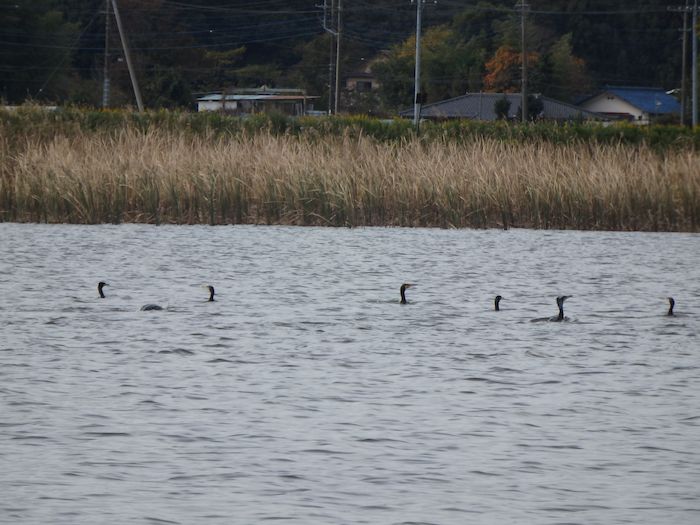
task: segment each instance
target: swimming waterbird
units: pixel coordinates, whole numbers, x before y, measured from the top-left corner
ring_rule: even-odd
[[[159,305],[155,304],[145,304],[147,305],[143,305],[140,309],[142,311],[152,311],[163,310],[163,307]]]
[[[410,287],[415,286],[413,284],[405,283],[401,285],[400,292],[401,298],[400,303],[402,304],[406,304],[407,302],[405,295],[405,290]]]
[[[675,305],[675,301],[674,298],[670,297],[668,297],[669,307],[667,314],[667,316],[674,316],[674,314],[673,310]]]
[[[540,318],[532,319],[532,322],[540,322],[545,321],[556,322],[567,321],[570,319],[564,316],[563,305],[564,305],[564,301],[573,296],[560,296],[556,298],[556,302],[559,309],[559,313],[557,316]]]
[[[500,311],[500,309],[499,304],[502,299],[502,297],[501,295],[497,295],[495,298],[494,303],[494,307],[495,311]]]
[[[103,287],[106,286],[108,286],[108,283],[100,281],[97,286],[98,291],[100,298],[104,298],[106,297],[103,291]]]

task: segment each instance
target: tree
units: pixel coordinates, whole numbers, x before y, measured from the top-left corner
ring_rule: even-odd
[[[373,67],[373,72],[378,78],[382,87],[382,97],[386,105],[391,108],[398,108],[410,106],[413,100],[414,90],[414,56],[408,50],[410,43],[410,39],[402,44],[395,45],[388,53],[386,59],[377,62]],[[415,47],[415,37],[412,43]]]
[[[146,106],[185,103],[181,90],[188,86],[194,90],[220,89],[241,81],[252,84],[261,80],[305,88],[310,95],[320,95],[319,104],[327,104],[330,37],[321,27],[319,2],[304,0],[270,0],[268,8],[254,9],[229,0],[118,0]],[[677,0],[538,0],[527,18],[527,48],[541,59],[529,59],[528,89],[570,101],[597,83],[677,87],[682,63],[677,29],[682,23],[681,13],[666,11],[666,7],[684,3]],[[105,0],[14,0],[4,3],[0,13],[3,49],[0,53],[0,96],[18,103],[28,97],[99,104],[103,62]],[[520,86],[520,19],[514,0],[471,0],[455,13],[453,1],[447,8],[426,6],[423,17],[423,89],[434,100],[481,89],[486,78],[489,90],[518,91]],[[344,9],[341,77],[352,70],[354,65],[389,49],[389,59],[374,70],[382,80],[381,97],[388,108],[407,107],[413,100],[415,6],[394,0],[358,0]],[[110,21],[110,66],[112,105],[133,103],[131,86],[113,16]]]
[[[527,97],[527,121],[536,121],[541,115],[544,109],[544,104],[540,96],[529,94]],[[519,105],[516,113],[520,118],[522,115],[522,106]]]
[[[573,101],[576,96],[590,92],[592,82],[586,71],[585,62],[580,58],[573,55],[571,42],[572,38],[571,33],[567,33],[560,38],[551,48],[546,59],[548,63],[550,72],[549,79],[545,81],[547,85],[546,90],[548,95],[563,101]]]
[[[390,114],[383,108],[383,102],[376,91],[371,91],[363,92],[355,90],[342,90],[340,104],[344,111],[354,114],[361,114],[376,117],[384,117]]]
[[[218,90],[226,88],[231,84],[235,83],[236,79],[235,66],[241,61],[246,49],[243,45],[232,49],[224,50],[206,50],[204,54],[204,64],[209,73],[206,77],[199,80],[199,88],[206,90]]]
[[[193,99],[190,86],[188,82],[179,71],[173,68],[165,68],[161,70],[158,68],[154,68],[154,74],[148,77],[146,81],[143,85],[143,95],[145,99],[149,100],[149,106],[156,108],[164,108],[187,107],[193,105]]]
[[[429,101],[439,100],[463,94],[468,89],[479,89],[483,63],[483,50],[475,42],[464,42],[461,38],[451,27],[444,25],[427,29],[421,40],[422,51],[421,66],[422,70],[421,81],[421,91],[429,94]],[[414,89],[415,54],[415,34],[391,49],[385,60],[377,64],[373,70],[378,77],[382,86],[382,95],[388,108],[408,107],[413,101]]]
[[[58,100],[65,97],[70,88],[72,73],[70,68],[72,55],[72,45],[78,36],[78,25],[66,22],[61,12],[55,9],[51,0],[16,0],[0,9],[0,30],[4,42],[0,65],[0,86],[2,97],[11,103],[19,103],[28,98]]]
[[[511,105],[511,103],[505,95],[503,97],[496,100],[494,104],[494,111],[498,120],[507,120],[509,116],[509,112]]]
[[[329,77],[329,65],[330,57],[329,50],[331,37],[327,32],[307,42],[298,45],[296,50],[300,60],[291,67],[287,77],[292,86],[303,88],[310,95],[319,96],[317,108],[328,109]]]
[[[484,80],[484,86],[487,91],[496,92],[512,93],[520,91],[522,74],[521,70],[522,66],[522,54],[514,48],[510,46],[505,45],[498,48],[492,58],[485,63],[486,73]],[[536,67],[539,61],[539,54],[532,52],[528,54],[528,66]]]
[[[281,77],[281,71],[273,64],[252,64],[235,70],[236,80],[236,85],[240,87],[260,87],[264,85],[270,87],[275,87],[278,83]]]

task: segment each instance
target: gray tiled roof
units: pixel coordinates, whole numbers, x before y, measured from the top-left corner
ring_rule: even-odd
[[[494,109],[494,104],[505,96],[510,102],[509,117],[518,118],[517,112],[520,107],[521,97],[519,93],[468,93],[468,94],[450,99],[425,105],[421,109],[421,118],[467,118],[477,120],[485,120],[492,121],[497,119]],[[598,114],[584,110],[579,107],[542,96],[537,96],[543,103],[543,118],[552,120],[599,119],[605,119]],[[413,108],[399,112],[402,117],[413,117]]]

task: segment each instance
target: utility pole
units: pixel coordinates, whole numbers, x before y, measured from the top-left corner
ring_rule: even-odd
[[[518,4],[514,7],[521,10],[521,39],[522,61],[521,97],[521,102],[522,122],[526,123],[528,119],[527,98],[527,59],[526,36],[526,13],[530,7],[525,0],[520,0]]]
[[[334,51],[335,47],[333,38],[337,36],[337,32],[331,28],[334,17],[335,9],[335,0],[331,0],[330,13],[328,13],[328,0],[324,0],[323,8],[324,12],[322,25],[325,32],[327,32],[330,36],[329,64],[328,67],[328,115],[333,114],[334,68]]]
[[[103,79],[103,85],[102,108],[105,109],[109,107],[110,89],[109,66],[109,28],[110,0],[105,0],[105,39]]]
[[[422,11],[425,0],[415,0],[416,4],[416,37],[415,60],[414,94],[414,125],[418,131],[419,126],[421,107],[424,97],[420,87],[420,83],[421,47],[421,37]]]
[[[697,35],[698,13],[698,0],[694,1],[692,24],[692,125],[694,129],[698,124],[698,39]]]
[[[123,29],[116,0],[111,0],[114,13],[127,64],[139,112],[143,112],[144,111],[142,99],[134,69],[131,61],[127,41]]]
[[[687,93],[687,40],[689,30],[688,27],[688,14],[694,9],[689,5],[691,0],[686,0],[685,6],[676,6],[667,8],[668,11],[683,13],[682,46],[682,57],[681,61],[682,65],[681,80],[681,98],[680,102],[681,106],[680,123],[681,126],[685,125],[687,110],[688,110],[687,105],[688,100]]]
[[[334,112],[337,116],[338,112],[340,93],[340,57],[342,25],[342,0],[338,0],[337,17],[336,51],[335,58],[335,97]]]
[[[326,30],[330,33],[330,44],[329,67],[329,73],[328,88],[329,92],[328,113],[329,115],[332,114],[333,102],[333,91],[332,87],[334,74],[334,45],[333,38],[336,34],[330,29],[330,25]],[[332,20],[335,7],[335,0],[332,0],[330,16],[329,20],[333,21]],[[324,4],[325,6],[326,0],[324,0]],[[325,18],[325,12],[324,15]]]
[[[683,24],[682,47],[682,68],[681,91],[681,108],[680,125],[685,126],[685,119],[687,100],[687,43],[688,29],[687,25],[688,21],[688,14],[689,0],[687,0],[683,14]]]

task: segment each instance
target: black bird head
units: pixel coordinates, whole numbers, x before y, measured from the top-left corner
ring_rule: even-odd
[[[401,304],[406,304],[405,291],[407,289],[415,285],[409,283],[405,283],[403,284],[402,284],[400,289],[401,299]]]
[[[499,311],[500,309],[499,304],[502,299],[502,297],[501,295],[497,295],[494,301],[495,311]]]
[[[208,284],[207,288],[209,291],[210,295],[208,300],[209,302],[213,302],[214,300],[215,290],[213,286],[209,285]]]
[[[673,310],[675,305],[675,301],[674,298],[670,297],[668,297],[669,307],[669,309],[667,313],[668,316],[672,316],[674,315]]]
[[[556,298],[557,306],[558,304],[559,308],[563,308],[564,301],[567,299],[573,297],[571,296],[560,296]]]
[[[100,281],[97,287],[99,295],[101,298],[105,298],[104,291],[103,293],[103,288],[104,286],[108,286],[108,283]]]

